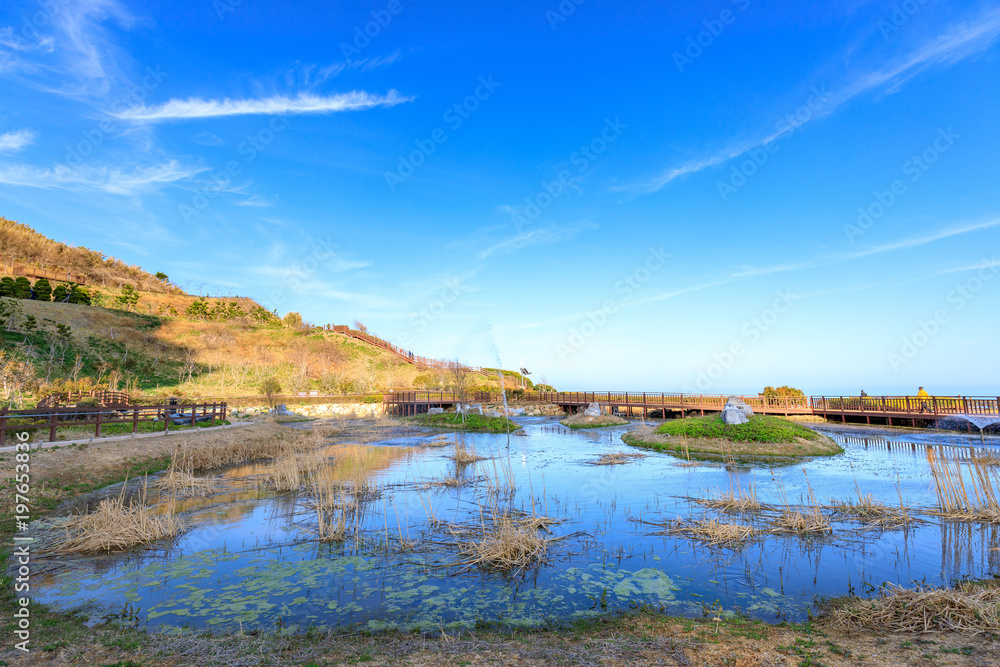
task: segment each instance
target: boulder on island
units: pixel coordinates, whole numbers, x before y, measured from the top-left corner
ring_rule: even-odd
[[[429,415],[433,415],[444,414],[444,408],[443,408],[437,407],[439,408],[429,408],[427,414]]]
[[[730,397],[727,402],[721,414],[723,422],[727,424],[744,424],[748,423],[749,419],[753,414],[752,408],[739,398],[734,397]]]
[[[583,416],[593,417],[597,417],[601,416],[602,412],[600,405],[596,402],[592,402],[583,412]]]

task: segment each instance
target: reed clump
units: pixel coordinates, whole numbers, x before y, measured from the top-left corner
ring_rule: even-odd
[[[971,634],[1000,634],[1000,585],[995,580],[987,582],[963,582],[953,589],[936,588],[906,589],[889,583],[876,598],[865,600],[854,600],[839,607],[832,612],[831,624],[837,628],[855,630],[876,630],[894,632],[926,633],[940,631],[953,631]]]
[[[722,522],[713,519],[688,522],[679,522],[669,528],[669,533],[689,537],[705,543],[710,546],[734,548],[740,546],[748,540],[759,535],[760,531],[748,526]]]
[[[324,467],[328,461],[326,455],[319,451],[300,453],[293,451],[286,451],[276,458],[265,474],[265,478],[277,492],[284,492],[298,490],[304,484],[304,477]]]
[[[593,465],[606,466],[625,464],[633,460],[645,458],[646,454],[636,453],[629,453],[622,451],[602,453],[597,460],[593,462]]]
[[[965,461],[938,458],[934,448],[928,447],[927,458],[935,484],[938,501],[938,509],[933,514],[950,520],[1000,524],[1000,502],[997,491],[999,471],[981,458],[971,458]]]
[[[78,553],[113,552],[141,545],[147,545],[159,540],[177,535],[185,525],[167,506],[165,513],[146,505],[146,490],[145,485],[140,497],[133,502],[126,501],[127,480],[119,495],[102,501],[95,512],[70,518],[64,524],[65,534],[55,547],[60,551]]]
[[[860,494],[857,500],[850,499],[841,501],[834,500],[831,504],[830,509],[839,515],[851,518],[871,526],[888,529],[906,526],[915,521],[908,508],[901,503],[898,507],[884,503],[878,500],[871,494]]]
[[[311,496],[310,504],[317,514],[317,535],[321,541],[332,542],[343,541],[347,537],[349,530],[348,516],[354,511],[353,505],[343,497],[341,487],[327,478],[314,473],[311,474],[308,488]]]
[[[483,524],[480,530],[473,538],[459,542],[459,551],[465,558],[459,565],[484,567],[499,570],[520,570],[543,561],[546,557],[551,538],[540,536],[537,530],[525,525],[515,517],[504,513],[489,524]]]
[[[745,490],[741,485],[710,498],[696,498],[692,500],[697,503],[709,508],[729,513],[740,514],[747,514],[761,511],[763,507],[758,498],[756,487],[751,481]]]
[[[213,479],[196,477],[191,468],[183,468],[183,463],[179,463],[175,458],[165,474],[158,479],[155,486],[162,491],[168,491],[182,496],[197,497],[205,497],[213,494],[217,489],[217,481]]]
[[[801,511],[786,509],[772,521],[769,533],[776,534],[819,535],[832,533],[833,530],[828,517],[817,508]]]
[[[451,457],[459,464],[467,464],[483,460],[487,457],[478,456],[474,446],[471,450],[467,449],[463,443],[456,442],[455,449]]]

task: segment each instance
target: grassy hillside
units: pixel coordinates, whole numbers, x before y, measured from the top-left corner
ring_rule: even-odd
[[[189,295],[163,278],[98,252],[56,242],[24,225],[0,217],[0,274],[15,266],[85,275],[92,305],[0,296],[0,404],[26,405],[41,396],[69,389],[111,388],[136,394],[215,397],[259,395],[263,381],[276,378],[283,393],[314,390],[324,393],[369,393],[403,386],[450,390],[463,381],[467,390],[496,385],[498,379],[474,374],[462,380],[446,370],[418,367],[368,342],[306,324],[294,312],[282,320],[249,298],[208,298]],[[505,370],[510,388],[520,383]]]
[[[16,263],[47,270],[66,271],[86,276],[90,285],[100,288],[119,288],[125,284],[129,284],[138,289],[149,292],[181,292],[178,288],[138,267],[86,248],[70,246],[50,239],[26,225],[0,217],[0,257],[4,266],[9,268]]]

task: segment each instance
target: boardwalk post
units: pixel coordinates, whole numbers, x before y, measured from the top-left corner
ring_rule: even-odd
[[[49,441],[53,443],[56,439],[56,432],[57,428],[56,423],[56,413],[50,409],[49,422]]]
[[[5,437],[8,407],[4,406],[0,411],[0,447],[3,446]]]
[[[101,421],[102,409],[98,408],[96,412],[95,431],[95,437],[100,439],[101,435]]]

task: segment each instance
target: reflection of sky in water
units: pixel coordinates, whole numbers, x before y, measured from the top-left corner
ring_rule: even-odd
[[[211,499],[188,499],[181,507],[194,527],[169,547],[115,556],[78,558],[41,578],[38,599],[62,608],[91,604],[101,614],[132,604],[151,625],[186,625],[213,629],[364,625],[371,629],[473,627],[477,621],[535,626],[644,603],[677,614],[697,615],[717,601],[727,610],[741,609],[760,619],[801,619],[816,596],[866,594],[883,582],[945,584],[960,576],[1000,571],[1000,527],[933,522],[904,531],[857,531],[858,524],[834,521],[835,535],[818,541],[775,536],[737,551],[707,549],[681,537],[668,536],[643,521],[661,522],[679,517],[719,516],[683,499],[754,482],[761,502],[778,502],[775,479],[779,480],[790,503],[807,496],[809,484],[820,503],[856,496],[855,486],[889,503],[898,503],[899,492],[910,506],[932,505],[936,497],[925,454],[930,444],[950,456],[965,456],[980,439],[930,433],[883,435],[823,426],[847,449],[844,455],[781,468],[728,471],[719,465],[680,466],[673,456],[655,454],[621,467],[588,466],[600,453],[625,448],[619,439],[624,429],[571,432],[548,419],[524,419],[527,435],[511,437],[508,457],[506,435],[449,436],[499,458],[456,468],[447,448],[416,447],[428,437],[395,440],[392,446],[335,445],[327,451],[338,463],[323,473],[341,481],[368,475],[387,488],[381,499],[363,506],[364,541],[330,545],[314,541],[315,519],[304,495],[263,496],[249,487]],[[519,488],[512,506],[536,512],[568,520],[551,528],[556,536],[571,536],[550,546],[550,562],[515,577],[445,566],[456,556],[442,533],[428,526],[427,513],[454,523],[478,520],[484,475],[496,475],[508,463]],[[462,489],[427,489],[419,482],[457,473],[472,480]],[[247,465],[226,472],[231,481],[262,473],[267,465]],[[419,545],[408,552],[393,548],[399,535]]]

